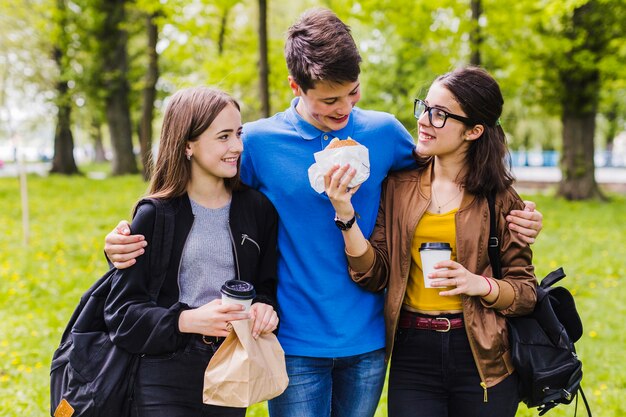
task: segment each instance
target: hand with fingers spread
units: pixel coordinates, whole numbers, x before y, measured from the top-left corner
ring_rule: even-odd
[[[470,296],[476,296],[483,297],[488,303],[497,298],[497,285],[489,278],[471,273],[459,263],[451,260],[448,260],[435,263],[435,271],[427,276],[433,279],[443,279],[432,282],[432,286],[438,288],[446,287],[450,288],[438,293],[442,296],[450,296],[463,294]]]
[[[512,210],[506,218],[509,223],[509,228],[517,233],[520,238],[527,243],[531,244],[535,242],[536,239],[543,227],[542,223],[543,217],[542,213],[536,210],[536,204],[531,201],[524,201],[525,206],[524,210]]]
[[[105,237],[105,245],[104,249],[108,258],[117,269],[124,269],[129,267],[136,263],[136,258],[144,253],[144,248],[148,245],[143,235],[130,235],[130,226],[127,221],[123,220]]]
[[[180,332],[185,333],[193,333],[208,336],[227,337],[231,329],[229,325],[231,321],[241,320],[250,318],[250,314],[244,312],[244,307],[240,304],[222,304],[221,299],[216,299],[200,307],[184,311],[180,314],[178,323]]]
[[[254,303],[250,309],[250,317],[253,321],[252,330],[252,334],[255,339],[259,337],[259,335],[272,332],[277,328],[279,320],[276,312],[271,305],[263,303]]]
[[[343,166],[334,165],[324,176],[325,191],[331,202],[336,212],[338,218],[345,220],[349,220],[354,216],[355,212],[354,208],[351,202],[351,198],[355,194],[359,187],[349,188],[348,185],[356,174],[356,170],[352,168],[348,164]]]

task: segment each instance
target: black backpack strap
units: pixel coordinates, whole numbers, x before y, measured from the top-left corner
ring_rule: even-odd
[[[138,203],[137,207],[143,204],[150,204],[154,206],[156,211],[152,240],[149,244],[151,245],[150,260],[150,272],[153,277],[149,291],[152,299],[156,299],[164,281],[167,271],[173,246],[174,230],[175,223],[174,218],[174,209],[169,201],[153,198],[147,198],[142,200]]]
[[[551,287],[562,279],[566,276],[562,267],[559,267],[559,268],[551,272],[545,277],[543,279],[541,282],[541,287],[546,288]]]
[[[491,191],[487,196],[490,216],[490,232],[488,248],[488,253],[494,278],[502,279],[500,253],[500,243],[498,239],[495,204],[495,191]]]
[[[586,409],[588,417],[592,417],[592,413],[591,412],[590,407],[587,400],[581,385],[579,388],[576,399],[576,408],[577,406],[578,396],[578,392],[581,395]]]

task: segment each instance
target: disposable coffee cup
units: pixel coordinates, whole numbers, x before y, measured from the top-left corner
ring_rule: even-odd
[[[422,267],[424,283],[425,288],[433,288],[431,284],[434,282],[443,280],[445,278],[434,279],[428,278],[428,274],[429,274],[435,271],[434,265],[442,261],[450,259],[452,250],[449,243],[441,242],[428,242],[426,243],[422,243],[419,250],[422,263]],[[446,268],[440,268],[436,270],[448,269]]]
[[[245,308],[245,312],[248,312],[254,298],[255,298],[256,294],[254,287],[251,283],[241,280],[228,280],[221,286],[222,304],[242,304]]]

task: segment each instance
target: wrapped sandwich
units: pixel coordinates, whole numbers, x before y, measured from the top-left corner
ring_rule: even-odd
[[[314,154],[315,163],[310,166],[308,172],[310,183],[312,187],[316,192],[320,193],[324,192],[324,176],[333,165],[337,164],[343,166],[347,164],[356,169],[356,174],[350,183],[348,187],[355,187],[363,182],[369,177],[370,169],[368,149],[353,139],[349,137],[343,140],[336,138],[331,141],[325,149]]]

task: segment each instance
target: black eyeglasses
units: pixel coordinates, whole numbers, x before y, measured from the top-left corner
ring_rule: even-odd
[[[451,118],[462,122],[468,125],[475,125],[475,122],[468,118],[450,113],[436,107],[429,107],[424,101],[419,99],[415,99],[414,104],[414,118],[419,119],[422,114],[427,111],[428,113],[428,118],[431,125],[436,128],[443,128],[448,118]]]

